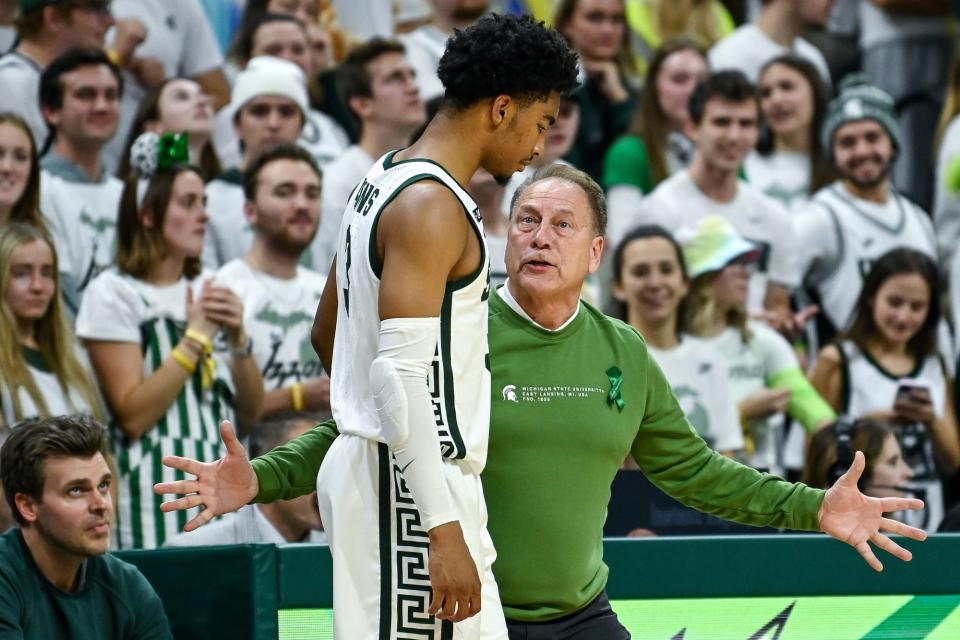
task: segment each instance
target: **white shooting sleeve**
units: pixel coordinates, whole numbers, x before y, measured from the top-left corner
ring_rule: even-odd
[[[439,333],[439,318],[402,318],[383,320],[380,325],[378,354],[370,368],[370,386],[386,444],[391,448],[420,514],[423,530],[429,531],[439,525],[458,520],[445,477],[438,433],[428,383],[428,376],[436,350]]]

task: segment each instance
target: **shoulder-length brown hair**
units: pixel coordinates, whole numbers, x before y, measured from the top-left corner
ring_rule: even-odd
[[[133,174],[130,162],[130,151],[135,141],[146,129],[147,122],[159,121],[161,117],[159,105],[160,97],[165,87],[173,81],[189,78],[172,77],[165,80],[158,86],[150,90],[143,98],[138,106],[124,149],[117,175],[121,180],[125,180]],[[200,174],[205,183],[217,177],[221,173],[222,169],[211,139],[202,147],[199,163]]]
[[[668,41],[655,51],[650,62],[644,84],[644,88],[635,110],[629,133],[642,139],[649,159],[654,187],[669,176],[669,169],[667,159],[668,138],[671,126],[660,105],[660,98],[657,86],[657,78],[666,60],[674,54],[685,51],[691,51],[699,55],[706,61],[706,54],[702,48],[691,40],[679,38]]]
[[[631,42],[631,32],[630,27],[626,20],[626,0],[620,0],[624,13],[624,31],[623,40],[616,56],[615,61],[622,77],[629,86],[631,80],[637,75],[636,63]],[[561,0],[557,6],[553,21],[554,28],[562,34],[564,30],[572,20],[580,0]]]
[[[875,261],[864,281],[849,328],[839,336],[838,340],[851,340],[862,350],[867,351],[867,345],[870,339],[880,333],[874,318],[873,308],[878,291],[887,280],[896,275],[918,274],[926,283],[930,293],[928,312],[923,324],[907,345],[907,349],[915,359],[919,360],[938,353],[938,340],[937,331],[941,315],[938,268],[936,264],[929,256],[916,250],[905,248],[898,248],[888,252]]]
[[[679,332],[697,336],[705,336],[713,325],[714,315],[718,312],[714,295],[713,284],[720,271],[714,271],[698,276],[691,281],[682,314],[679,318]],[[744,344],[748,344],[753,337],[748,325],[749,318],[745,305],[739,305],[728,310],[724,322],[726,326],[737,329]]]
[[[825,489],[829,487],[833,470],[838,463],[836,422],[821,429],[814,434],[811,440],[802,474],[801,481],[811,487]],[[854,423],[849,452],[862,451],[865,457],[866,465],[858,485],[865,487],[870,484],[874,468],[879,459],[885,441],[889,435],[895,434],[893,428],[887,423],[875,419],[861,418]]]
[[[34,337],[47,364],[54,374],[65,396],[69,400],[69,389],[77,389],[97,419],[104,419],[105,414],[97,388],[90,373],[82,364],[76,353],[76,339],[63,310],[56,250],[46,232],[32,225],[12,222],[0,231],[0,377],[11,396],[13,414],[17,420],[33,416],[23,416],[18,390],[24,388],[44,418],[51,416],[48,407],[29,369],[21,349],[22,343],[16,331],[17,321],[5,300],[11,277],[11,265],[14,253],[20,247],[38,240],[46,243],[53,254],[54,293],[44,315],[34,323]]]
[[[180,174],[187,171],[196,173],[202,179],[201,170],[192,166],[179,166],[160,170],[147,183],[141,205],[136,204],[140,180],[132,176],[126,180],[121,198],[117,227],[117,252],[116,263],[119,270],[139,279],[144,278],[153,266],[166,257],[168,249],[163,234],[163,229],[166,212],[171,202],[174,182]],[[182,274],[191,280],[202,272],[201,258],[197,256],[186,258]],[[148,216],[153,223],[148,227],[142,223],[143,216]]]
[[[40,210],[40,171],[37,145],[27,124],[19,115],[9,112],[0,112],[0,124],[9,124],[21,130],[28,137],[30,149],[30,167],[24,191],[20,198],[14,205],[8,222],[29,224],[47,233],[47,229]]]

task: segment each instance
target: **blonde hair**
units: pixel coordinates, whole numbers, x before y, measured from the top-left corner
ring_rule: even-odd
[[[663,42],[676,38],[687,38],[708,49],[723,37],[714,0],[659,0],[655,3],[655,10],[653,18],[655,28]]]
[[[713,283],[720,271],[714,271],[699,276],[692,281],[685,301],[684,312],[680,319],[680,331],[696,336],[703,336],[708,334],[713,325],[714,319],[718,311],[713,291]],[[752,338],[752,333],[748,326],[748,316],[745,306],[739,305],[728,310],[724,319],[725,326],[736,328],[740,334],[744,344],[748,344]]]
[[[34,330],[40,353],[56,377],[67,401],[71,400],[69,392],[71,388],[77,389],[90,408],[94,417],[101,420],[105,417],[99,394],[90,374],[81,363],[75,352],[76,339],[62,309],[57,256],[52,243],[44,232],[28,224],[12,223],[0,231],[0,376],[10,393],[14,418],[18,421],[29,416],[24,416],[18,393],[19,388],[24,388],[36,405],[43,419],[51,416],[45,399],[39,390],[24,358],[16,320],[6,300],[11,274],[11,265],[15,251],[20,247],[39,240],[46,243],[53,255],[54,293],[44,315],[35,324]]]

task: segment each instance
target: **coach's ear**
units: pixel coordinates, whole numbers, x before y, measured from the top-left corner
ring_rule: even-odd
[[[515,103],[510,96],[505,95],[499,95],[492,100],[489,115],[495,129],[508,122],[512,117],[511,113],[515,108]]]

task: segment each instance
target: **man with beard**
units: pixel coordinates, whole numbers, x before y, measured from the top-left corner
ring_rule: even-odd
[[[866,82],[865,76],[857,74],[842,82],[840,95],[830,103],[822,131],[823,148],[828,150],[840,178],[815,194],[809,206],[794,218],[795,239],[806,286],[817,294],[823,314],[835,331],[846,327],[873,260],[897,247],[913,248],[936,259],[935,235],[928,215],[918,206],[896,191],[891,180],[891,170],[899,152],[900,131],[894,112],[894,103],[889,95]]]
[[[256,157],[243,175],[244,213],[253,231],[253,244],[246,256],[229,261],[217,273],[215,281],[232,289],[244,302],[244,323],[252,343],[252,352],[262,372],[265,392],[263,411],[265,416],[285,411],[324,411],[329,409],[329,378],[322,374],[322,366],[312,347],[310,335],[315,311],[325,284],[324,276],[299,264],[303,253],[310,245],[317,231],[320,219],[321,173],[310,153],[295,144],[281,144]]]
[[[164,640],[173,638],[160,599],[138,569],[108,554],[114,509],[111,487],[113,476],[108,460],[110,447],[105,428],[89,418],[61,416],[18,425],[0,449],[0,483],[18,526],[0,536],[0,635],[4,638],[70,638],[74,640]]]

